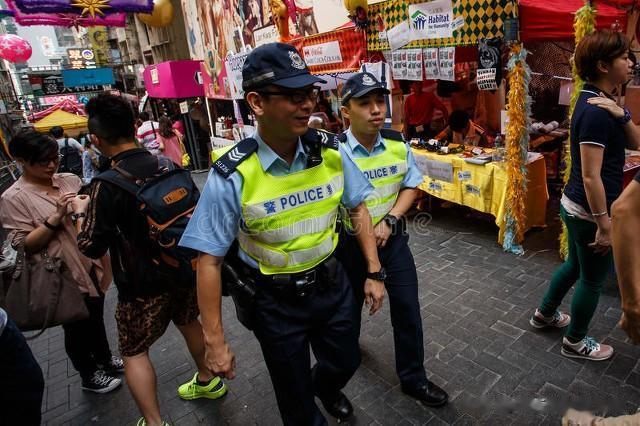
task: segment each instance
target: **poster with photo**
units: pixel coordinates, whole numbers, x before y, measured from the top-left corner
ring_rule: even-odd
[[[407,55],[406,50],[400,50],[392,52],[392,75],[394,80],[403,80],[407,79],[408,70],[407,65]]]
[[[407,49],[407,73],[406,80],[419,81],[423,81],[423,68],[422,49],[419,48],[415,49]]]
[[[455,81],[455,46],[451,47],[442,47],[438,49],[438,57],[439,79],[446,81]]]
[[[439,78],[439,65],[438,48],[423,48],[423,54],[425,73],[425,79],[429,79],[434,80]]]

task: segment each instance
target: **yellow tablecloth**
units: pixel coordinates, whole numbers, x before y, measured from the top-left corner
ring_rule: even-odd
[[[413,149],[414,156],[424,176],[424,182],[418,188],[429,194],[441,199],[470,207],[476,210],[493,215],[496,219],[495,222],[499,229],[498,243],[502,243],[505,227],[503,221],[507,191],[507,176],[505,163],[490,163],[483,165],[470,164],[466,162],[456,154],[448,155],[441,155],[423,150]],[[530,160],[527,164],[527,176],[528,182],[525,200],[526,208],[526,216],[525,231],[534,227],[546,227],[546,206],[548,199],[548,193],[546,179],[546,170],[544,158],[540,154],[529,153]],[[453,172],[452,181],[448,182],[444,180],[431,178],[427,173],[427,160],[431,160],[451,164]]]

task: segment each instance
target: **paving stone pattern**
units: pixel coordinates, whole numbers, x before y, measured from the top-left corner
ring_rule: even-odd
[[[561,413],[570,403],[576,408],[590,408],[602,414],[620,415],[635,412],[640,404],[640,348],[633,346],[616,324],[622,311],[614,284],[609,283],[601,300],[590,333],[615,347],[616,355],[612,360],[599,363],[571,360],[560,356],[561,331],[534,332],[528,323],[532,310],[541,298],[553,270],[559,263],[554,246],[557,233],[557,220],[550,216],[551,229],[536,233],[527,240],[527,253],[520,257],[504,253],[495,242],[497,232],[490,219],[477,217],[462,208],[436,210],[432,222],[417,219],[410,224],[411,244],[419,277],[426,357],[425,363],[430,379],[450,392],[451,403],[444,408],[428,409],[402,394],[394,367],[393,342],[388,303],[374,317],[364,316],[361,337],[362,365],[345,390],[356,408],[356,416],[349,424],[508,425],[560,424]],[[281,425],[270,380],[256,338],[236,321],[232,302],[226,298],[223,304],[227,338],[237,357],[237,379],[228,382],[230,393],[220,401],[181,401],[176,394],[178,385],[190,379],[194,372],[194,364],[176,328],[172,326],[150,352],[158,375],[159,396],[164,416],[175,426],[203,424]],[[134,425],[139,415],[127,387],[106,395],[92,395],[79,390],[80,379],[65,354],[62,330],[55,327],[30,344],[44,372],[46,384],[43,406],[43,421],[49,425]],[[116,293],[113,289],[108,293],[105,319],[112,348],[116,348],[114,314]]]

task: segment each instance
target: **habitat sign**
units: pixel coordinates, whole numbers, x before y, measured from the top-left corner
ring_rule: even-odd
[[[408,11],[411,23],[412,35],[413,40],[445,38],[452,37],[453,33],[452,23],[453,21],[453,12],[451,0],[436,0],[426,3],[412,4],[408,6]]]

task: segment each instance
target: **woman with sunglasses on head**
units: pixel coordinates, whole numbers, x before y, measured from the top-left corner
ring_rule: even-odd
[[[103,317],[104,293],[112,281],[109,259],[94,261],[81,254],[76,243],[76,231],[73,224],[72,205],[82,184],[81,179],[74,174],[57,172],[60,159],[56,141],[50,136],[30,130],[19,134],[9,141],[9,152],[22,168],[23,175],[0,197],[0,220],[14,247],[23,245],[27,256],[40,256],[45,249],[49,256],[60,258],[67,266],[85,299],[89,315],[87,319],[63,325],[66,351],[82,380],[82,389],[98,393],[110,392],[120,385],[121,380],[107,374],[123,371],[122,359],[112,356],[106,336]]]

